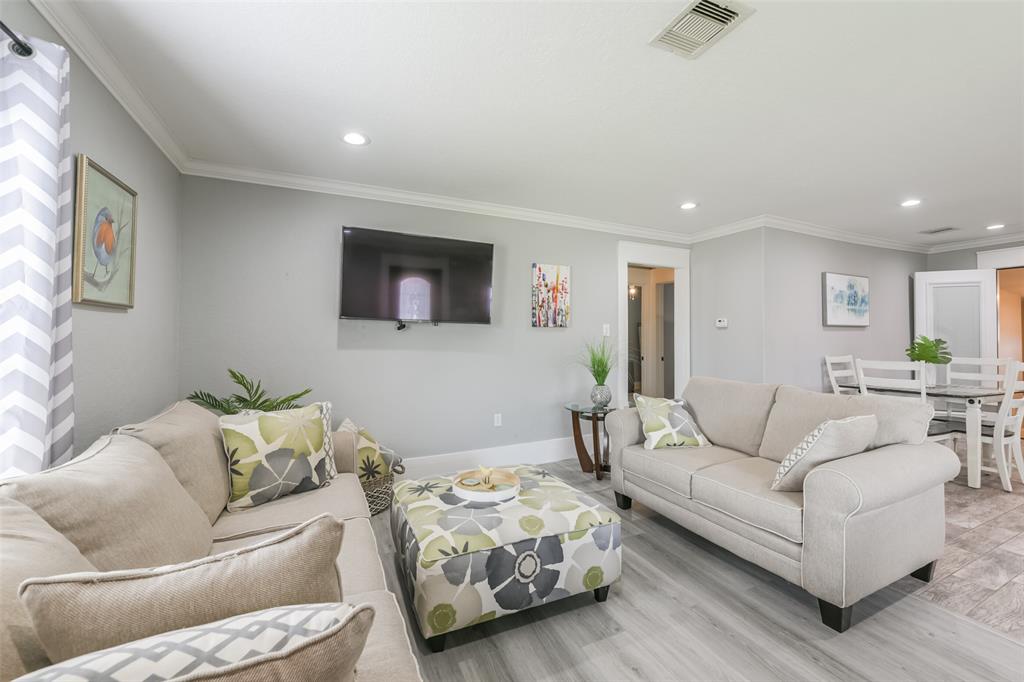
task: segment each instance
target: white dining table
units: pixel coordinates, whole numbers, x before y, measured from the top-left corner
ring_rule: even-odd
[[[929,399],[944,399],[961,400],[965,402],[965,436],[967,443],[967,453],[968,487],[979,488],[981,484],[982,424],[982,405],[999,403],[1005,393],[999,389],[967,385],[949,384],[926,387],[926,394]],[[919,396],[918,391],[909,389],[887,388],[878,392]],[[841,388],[859,389],[858,384],[842,383]]]

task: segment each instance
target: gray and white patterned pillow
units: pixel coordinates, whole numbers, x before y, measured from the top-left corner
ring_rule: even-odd
[[[793,449],[780,463],[771,486],[771,490],[795,492],[802,491],[804,479],[814,467],[826,462],[857,454],[868,448],[874,438],[878,428],[878,421],[876,415],[861,415],[838,420],[826,420],[819,425],[800,442]]]
[[[201,626],[177,630],[73,658],[18,678],[19,682],[61,681],[120,682],[217,679],[229,673],[240,673],[255,679],[318,679],[351,680],[374,618],[374,609],[368,605],[354,606],[343,602],[280,607],[232,617]]]

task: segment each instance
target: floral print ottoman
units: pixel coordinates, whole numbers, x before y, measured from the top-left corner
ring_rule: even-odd
[[[442,650],[446,633],[582,592],[593,591],[598,601],[605,601],[609,586],[621,576],[621,528],[619,515],[538,467],[511,467],[522,481],[519,496],[502,503],[468,502],[452,492],[452,476],[400,481],[395,486],[390,520],[399,571],[412,598],[417,625],[433,652]]]

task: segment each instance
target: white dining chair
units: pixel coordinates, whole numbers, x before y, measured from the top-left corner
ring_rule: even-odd
[[[1011,360],[1007,358],[985,358],[953,357],[948,366],[949,384],[1001,389],[1004,381],[1007,368]],[[945,418],[950,419],[964,418],[966,406],[964,400],[952,399],[946,399],[945,406]]]
[[[824,356],[826,370],[834,395],[855,394],[859,392],[857,388],[847,387],[840,387],[840,382],[856,383],[858,382],[855,366],[855,358],[851,355],[845,355],[841,356]]]
[[[918,361],[869,361],[857,359],[855,363],[857,378],[861,394],[884,393],[888,390],[902,393],[913,392],[921,402],[928,403],[926,362]],[[952,449],[956,450],[956,443],[961,433],[953,422],[934,420],[929,425],[927,440],[935,442],[947,442]],[[904,377],[892,377],[896,373],[901,373]]]
[[[928,402],[927,393],[925,362],[919,361],[872,361],[857,359],[855,363],[857,381],[860,388],[860,393],[866,395],[872,392],[884,392],[888,390],[897,390],[903,392],[911,391],[920,396],[921,402]],[[910,374],[910,378],[890,376],[895,373]]]
[[[1024,456],[1021,445],[1021,428],[1024,421],[1024,382],[1020,378],[1024,368],[1024,363],[1017,361],[1005,361],[1006,370],[999,380],[1005,390],[996,413],[981,413],[982,427],[980,440],[984,446],[989,445],[996,467],[982,466],[980,470],[998,474],[1003,488],[1007,492],[1012,492],[1011,478],[1014,465],[1016,465],[1018,476],[1024,484]],[[966,422],[957,420],[948,423],[961,433],[966,433]]]

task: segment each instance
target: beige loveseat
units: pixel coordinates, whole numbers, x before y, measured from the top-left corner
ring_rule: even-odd
[[[327,487],[289,496],[243,511],[226,513],[229,481],[216,416],[188,402],[179,402],[149,421],[121,428],[98,441],[83,454],[62,467],[0,483],[0,679],[7,680],[49,664],[16,592],[23,579],[75,572],[145,567],[190,560],[257,543],[326,512],[344,521],[342,547],[337,559],[345,602],[356,604],[369,603],[375,608],[375,620],[356,668],[356,680],[421,681],[400,606],[387,588],[363,493],[355,473],[355,451],[352,433],[335,432],[333,440],[339,474]],[[259,589],[259,576],[253,576],[253,589]]]
[[[751,384],[707,378],[690,379],[682,395],[712,447],[645,450],[641,421],[635,408],[615,411],[607,417],[612,482],[620,508],[629,508],[632,498],[709,540],[803,588],[818,598],[823,623],[841,632],[849,627],[853,603],[908,574],[929,581],[936,561],[943,553],[945,525],[943,484],[957,475],[961,464],[952,449],[925,440],[932,407],[900,398],[821,394],[789,386]],[[817,466],[805,479],[803,492],[780,492],[769,489],[780,461],[823,420],[876,413],[880,424],[872,450]]]

